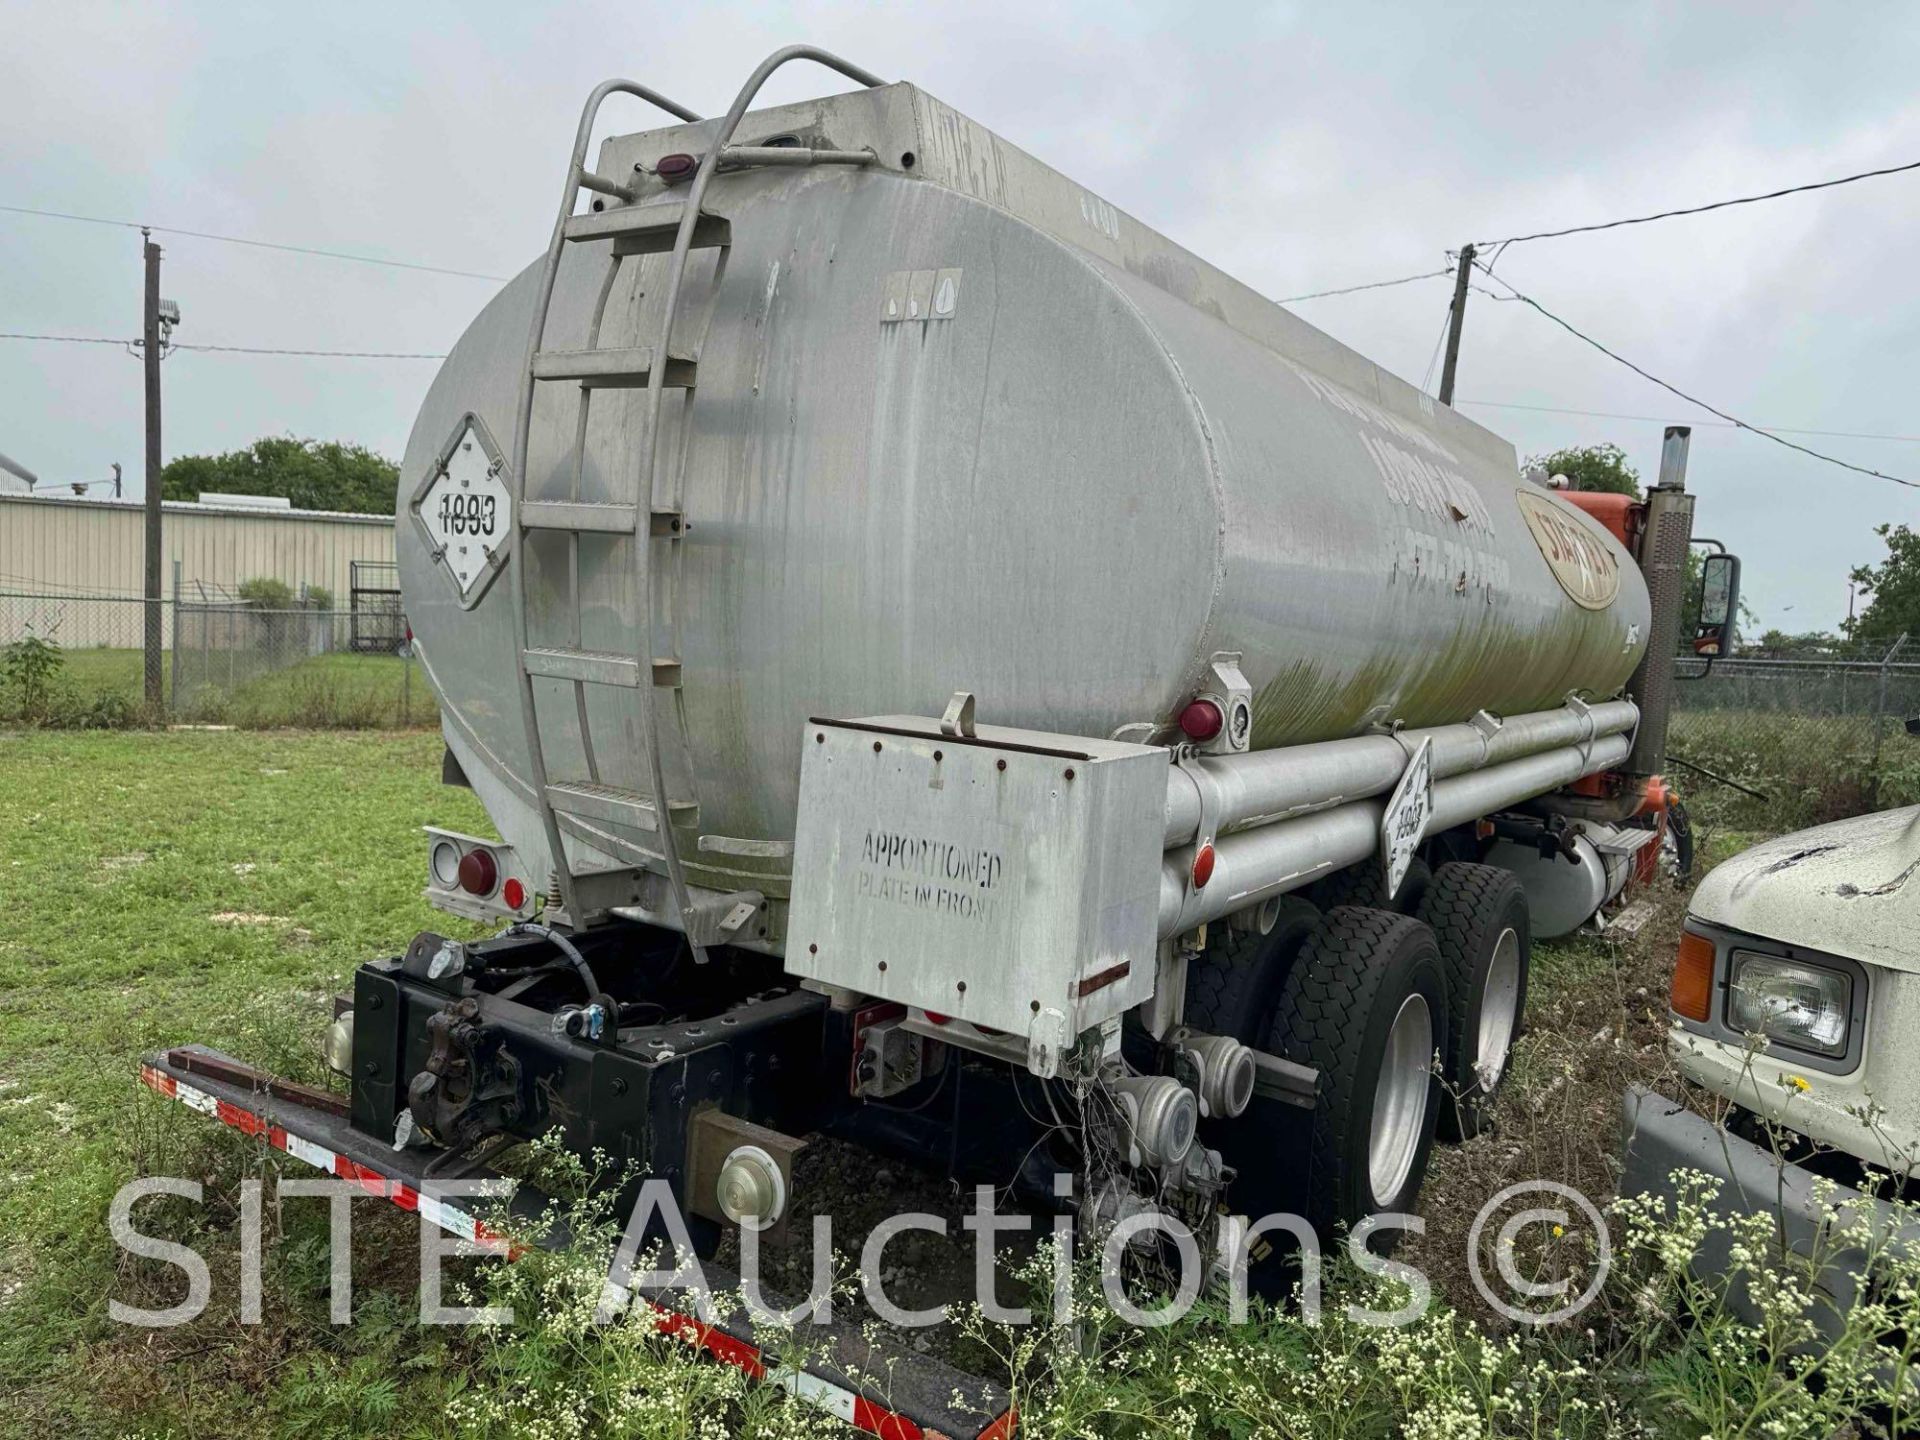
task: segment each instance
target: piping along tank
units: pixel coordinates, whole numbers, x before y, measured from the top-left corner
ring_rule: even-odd
[[[683,540],[516,530],[504,516],[488,549],[456,566],[433,529],[437,474],[472,416],[499,456],[509,458],[542,265],[510,281],[460,338],[429,391],[403,460],[398,548],[405,605],[453,754],[507,840],[537,864],[545,854],[522,722],[510,566],[526,565],[529,645],[680,659],[678,691],[534,680],[547,777],[650,792],[641,706],[655,704],[672,802],[693,882],[779,893],[794,824],[802,727],[809,717],[940,713],[956,689],[976,692],[982,721],[1090,737],[1175,717],[1222,652],[1237,652],[1254,693],[1253,749],[1347,736],[1384,719],[1422,726],[1618,693],[1645,647],[1650,602],[1638,568],[1604,528],[1519,475],[1513,449],[916,88],[899,84],[746,115],[737,143],[874,152],[871,165],[745,167],[715,176],[704,207],[725,219],[729,244],[692,251],[673,334],[694,383],[667,391],[653,500],[684,512]],[[525,498],[633,504],[645,437],[643,390],[541,383],[529,427]],[[645,347],[659,340],[665,253],[611,260],[606,242],[565,246],[542,348]],[[597,173],[643,181],[639,203],[676,193],[648,174],[660,156],[706,150],[710,120],[605,141]],[[651,855],[647,829],[571,823],[575,870]],[[655,634],[642,636],[634,546],[652,545]]]

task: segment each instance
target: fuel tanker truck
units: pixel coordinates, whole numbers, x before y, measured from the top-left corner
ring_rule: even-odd
[[[498,836],[428,831],[425,896],[464,923],[361,966],[324,1043],[349,1093],[322,1096],[195,1045],[150,1057],[147,1082],[473,1235],[472,1212],[430,1197],[437,1178],[485,1173],[500,1147],[551,1134],[668,1187],[700,1251],[734,1227],[777,1227],[796,1201],[795,1152],[833,1136],[1077,1219],[1083,1238],[1142,1215],[1184,1220],[1211,1265],[1235,1264],[1223,1217],[1295,1213],[1323,1235],[1414,1204],[1432,1145],[1481,1131],[1523,1021],[1532,940],[1588,923],[1654,867],[1669,830],[1662,762],[1691,524],[1684,430],[1671,430],[1648,498],[1560,493],[1521,475],[1510,447],[926,93],[800,46],[771,56],[718,120],[624,80],[600,86],[582,116],[550,246],[481,310],[431,384],[401,466],[396,544],[414,652],[441,705],[445,780],[478,796]],[[766,75],[796,58],[824,64],[855,88],[801,104],[751,109]],[[602,101],[620,93],[652,104],[670,123],[589,146]],[[828,1364],[800,1387],[851,1417],[879,1415],[876,1396]],[[897,1423],[973,1434],[938,1373]],[[698,1333],[724,1357],[755,1364],[749,1321],[721,1317]]]

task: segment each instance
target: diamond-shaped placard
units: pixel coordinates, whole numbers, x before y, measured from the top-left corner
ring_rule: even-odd
[[[461,420],[411,506],[435,558],[444,566],[466,606],[473,605],[504,563],[513,532],[512,496],[505,475],[505,462],[479,418],[470,414]]]

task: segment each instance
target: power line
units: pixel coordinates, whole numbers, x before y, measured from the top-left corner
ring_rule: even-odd
[[[170,342],[165,346],[166,352],[180,351],[331,358],[421,359],[439,360],[447,358],[443,352],[378,352],[240,346]],[[142,341],[100,337],[0,332],[0,339],[69,343],[117,345],[137,349]]]
[[[1455,404],[1559,414],[1665,424],[1671,422],[1672,416],[1655,416],[1586,410],[1566,407],[1472,399],[1461,399]],[[1914,443],[1920,443],[1920,436],[1869,432],[1857,432],[1768,425],[1760,428],[1776,433]],[[1698,426],[1740,429],[1747,428],[1728,421],[1694,421]],[[1496,296],[1502,300],[1513,300],[1512,296]]]
[[[1278,304],[1289,304],[1307,300],[1345,295],[1365,291],[1393,287],[1428,279],[1450,275],[1452,271],[1444,269],[1391,279],[1281,298],[1272,302]]]
[[[48,342],[123,345],[133,344],[137,342],[105,337],[88,337],[64,335],[36,334],[17,332],[0,332],[0,339]]]
[[[147,229],[155,232],[283,252],[413,271],[504,283],[509,277],[378,257],[159,225],[13,205],[0,205],[3,212],[130,229]]]
[[[1684,391],[1639,366],[1578,329],[1505,281],[1492,276],[1480,262],[1474,261],[1476,266],[1509,291],[1514,299],[1521,301],[1586,344],[1649,381],[1737,427],[1773,441],[1782,446],[1851,471],[1919,490],[1920,483],[1851,463],[1812,449],[1773,432],[1751,424]]]
[[[219,345],[185,344],[174,342],[167,347],[171,350],[263,355],[333,358],[364,358],[441,360],[447,358],[444,353],[416,352],[374,352],[231,346]]]
[[[1767,192],[1649,214],[1516,236],[1501,240],[1475,242],[1477,248],[1486,249],[1534,240],[1606,230],[1684,216],[1695,215],[1730,207],[1767,201],[1787,196],[1920,169],[1920,160],[1835,178],[1788,187]]]

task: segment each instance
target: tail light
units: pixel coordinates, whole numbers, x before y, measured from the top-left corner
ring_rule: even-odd
[[[470,894],[482,897],[493,894],[498,882],[498,867],[492,854],[485,850],[475,848],[462,857],[458,869],[458,880],[461,888]]]
[[[1182,710],[1178,718],[1179,727],[1190,740],[1201,743],[1211,740],[1218,736],[1224,727],[1224,715],[1219,706],[1209,699],[1194,699]]]
[[[676,153],[662,156],[655,166],[656,173],[664,182],[673,183],[690,178],[697,168],[699,161],[694,155],[683,153]]]
[[[1673,1012],[1688,1020],[1705,1023],[1710,1015],[1716,955],[1716,947],[1708,937],[1688,932],[1681,937],[1670,989],[1670,1006]]]

